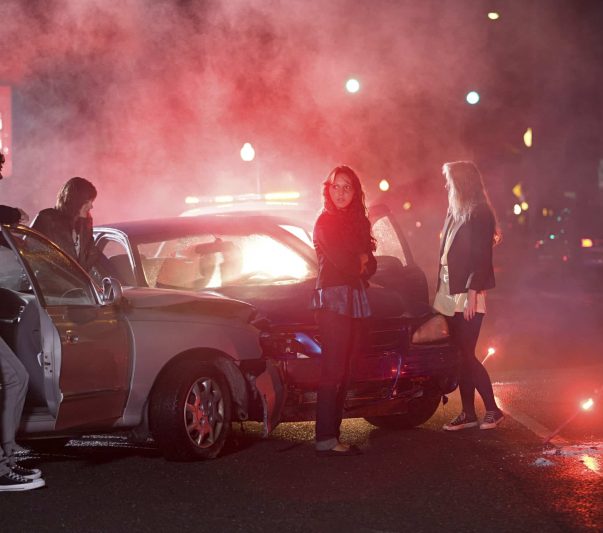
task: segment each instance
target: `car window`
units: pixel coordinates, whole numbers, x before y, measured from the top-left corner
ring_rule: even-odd
[[[112,275],[117,277],[123,286],[136,286],[136,278],[134,272],[133,263],[130,257],[129,252],[123,242],[109,236],[104,236],[99,239],[97,245],[112,265],[113,270]]]
[[[309,246],[313,248],[314,246],[311,234],[303,228],[299,226],[289,225],[285,225],[283,224],[279,226],[301,240]]]
[[[22,265],[13,250],[6,244],[0,235],[0,287],[20,292],[31,292],[31,287],[28,277]]]
[[[154,243],[146,243],[138,247],[141,256],[143,269],[148,285],[152,287],[194,290],[217,288],[227,285],[249,285],[298,282],[308,278],[311,274],[309,266],[305,259],[281,242],[265,234],[229,235],[202,234]]]
[[[392,256],[398,258],[401,262],[403,266],[407,266],[408,262],[398,236],[392,223],[388,217],[381,217],[372,225],[373,234],[377,242],[376,256]]]
[[[29,235],[25,238],[21,235],[15,235],[17,245],[23,259],[27,262],[35,277],[47,306],[68,305],[95,305],[97,302],[90,278],[70,259],[62,252],[47,242],[42,240],[37,235]]]

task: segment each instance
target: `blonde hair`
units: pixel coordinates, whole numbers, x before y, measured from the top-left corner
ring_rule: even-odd
[[[449,209],[455,221],[466,222],[475,208],[479,205],[486,205],[492,213],[494,217],[496,226],[493,238],[495,244],[500,242],[502,235],[496,219],[495,213],[490,201],[484,185],[483,179],[476,165],[471,161],[458,161],[454,162],[448,162],[443,165],[442,172],[446,178],[448,191]]]

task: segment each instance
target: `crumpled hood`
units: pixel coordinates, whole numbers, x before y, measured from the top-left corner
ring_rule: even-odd
[[[141,288],[124,288],[124,297],[129,307],[133,309],[152,309],[179,312],[187,312],[229,317],[238,317],[247,323],[257,314],[255,308],[250,304],[229,298],[223,295],[210,291],[196,293],[187,291],[178,291],[169,289]]]

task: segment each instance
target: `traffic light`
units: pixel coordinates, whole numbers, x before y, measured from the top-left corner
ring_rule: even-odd
[[[0,150],[5,157],[5,162],[2,170],[3,176],[10,176],[12,172],[12,157],[11,134],[11,117],[12,95],[12,90],[10,86],[0,86]]]

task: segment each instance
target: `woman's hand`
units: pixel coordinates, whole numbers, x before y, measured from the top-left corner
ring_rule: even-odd
[[[464,316],[465,320],[469,321],[475,316],[477,309],[477,291],[473,289],[468,290],[467,300],[464,311]]]

